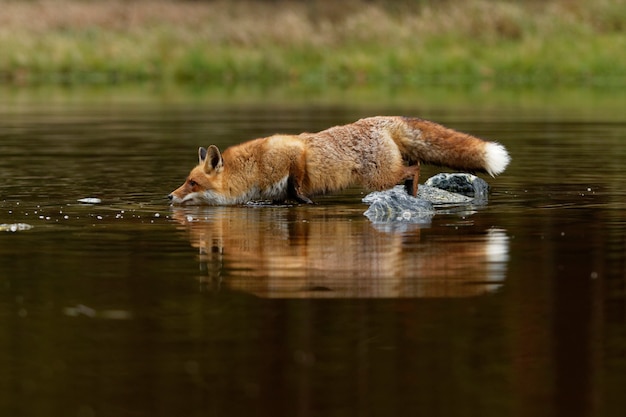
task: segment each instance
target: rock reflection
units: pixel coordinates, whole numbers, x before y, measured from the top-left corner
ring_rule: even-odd
[[[428,234],[418,226],[397,230],[376,228],[364,218],[356,217],[324,208],[292,207],[213,207],[209,208],[174,209],[173,217],[185,232],[192,246],[198,248],[202,285],[216,291],[223,288],[251,293],[257,296],[275,298],[387,298],[410,297],[471,297],[497,290],[505,280],[509,246],[508,237],[503,229],[492,229],[469,233],[437,234],[428,229]]]

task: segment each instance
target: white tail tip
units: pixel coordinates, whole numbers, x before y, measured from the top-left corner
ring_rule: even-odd
[[[492,142],[486,143],[485,154],[485,169],[489,175],[493,176],[497,175],[501,173],[505,170],[511,159],[505,147],[498,143]]]

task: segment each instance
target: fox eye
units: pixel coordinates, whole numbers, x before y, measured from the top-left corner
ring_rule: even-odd
[[[188,182],[191,187],[195,187],[197,184],[197,182],[191,179],[190,178]]]

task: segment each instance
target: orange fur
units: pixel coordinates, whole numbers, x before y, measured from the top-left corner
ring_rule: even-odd
[[[169,195],[173,204],[215,204],[220,205],[239,204],[254,200],[269,200],[282,201],[288,199],[311,204],[310,196],[336,191],[358,183],[367,189],[380,190],[390,188],[402,181],[407,181],[407,187],[415,196],[420,163],[448,166],[456,169],[487,172],[494,175],[503,171],[510,160],[508,154],[502,145],[449,129],[430,121],[413,118],[380,116],[363,119],[351,124],[333,127],[318,133],[303,133],[299,135],[276,135],[243,143],[226,149],[223,154],[213,145],[206,149],[199,148],[199,164],[192,170],[184,184]]]

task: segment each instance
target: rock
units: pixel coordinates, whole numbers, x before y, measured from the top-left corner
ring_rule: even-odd
[[[460,205],[472,203],[472,198],[464,195],[455,193],[424,184],[419,186],[417,198],[425,200],[435,205]]]
[[[488,183],[482,179],[471,174],[463,173],[440,173],[428,179],[425,183],[425,185],[448,191],[452,193],[460,194],[474,199],[475,200],[487,200],[488,197],[489,187]]]
[[[99,204],[103,201],[101,199],[93,197],[86,197],[88,198],[84,198],[77,200],[77,201],[84,204]]]
[[[15,232],[20,231],[24,231],[29,230],[33,228],[34,227],[28,224],[24,223],[4,224],[5,223],[1,224],[0,225],[0,231]]]
[[[389,190],[373,192],[364,197],[362,201],[370,206],[364,214],[371,221],[375,223],[396,222],[424,224],[422,223],[430,223],[431,219],[434,214],[434,208],[431,202],[427,200],[414,197],[406,193],[404,186],[397,186]]]
[[[428,224],[434,215],[436,206],[467,205],[486,204],[489,187],[485,181],[473,175],[462,173],[458,174],[439,174],[427,180],[425,184],[418,187],[418,196],[414,197],[408,194],[404,186],[399,185],[389,190],[371,193],[365,196],[362,201],[370,206],[364,214],[371,221],[376,224],[393,223]]]

